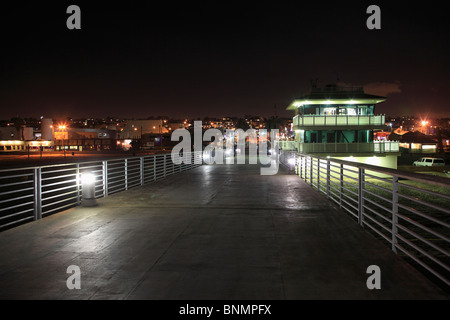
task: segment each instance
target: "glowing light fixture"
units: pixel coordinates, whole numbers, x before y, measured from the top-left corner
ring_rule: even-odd
[[[87,172],[82,174],[81,178],[82,196],[82,205],[88,207],[96,206],[97,204],[95,197],[95,175],[91,173]]]

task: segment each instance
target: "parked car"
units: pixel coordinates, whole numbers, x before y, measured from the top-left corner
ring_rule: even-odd
[[[423,157],[418,160],[413,162],[413,165],[416,166],[445,166],[445,162],[444,159],[440,158]]]

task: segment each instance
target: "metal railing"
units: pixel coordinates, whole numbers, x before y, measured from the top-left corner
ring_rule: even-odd
[[[0,231],[31,221],[35,220],[80,204],[82,195],[81,175],[86,172],[92,173],[95,178],[95,197],[98,198],[158,180],[170,175],[178,173],[200,166],[202,162],[202,152],[191,152],[186,159],[191,159],[191,164],[173,164],[170,153],[162,154],[75,163],[48,165],[35,167],[8,169],[0,170]]]
[[[287,165],[291,164],[291,170],[314,188],[347,212],[360,226],[365,228],[390,247],[393,252],[405,258],[412,264],[433,276],[446,286],[450,286],[450,182],[448,178],[403,171],[341,160],[311,156],[292,152],[284,152],[280,160]]]

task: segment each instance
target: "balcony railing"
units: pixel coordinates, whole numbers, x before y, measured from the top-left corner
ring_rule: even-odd
[[[331,115],[327,116],[317,115],[304,115],[302,116],[298,115],[293,118],[293,123],[294,127],[302,128],[303,127],[312,127],[323,126],[327,127],[348,126],[385,126],[385,115]]]
[[[293,141],[280,141],[280,145],[283,150],[296,150],[301,153],[378,153],[395,153],[399,152],[399,142],[395,141],[376,141],[368,143],[300,143]]]
[[[391,248],[393,252],[407,259],[410,263],[433,276],[448,289],[450,284],[450,180],[446,178],[409,172],[346,161],[312,156],[286,151],[280,156],[280,162],[286,165],[302,179],[345,211],[362,227],[373,234]]]

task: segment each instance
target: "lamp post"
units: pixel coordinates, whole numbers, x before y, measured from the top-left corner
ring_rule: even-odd
[[[64,125],[60,125],[59,128],[61,130],[62,134],[63,146],[64,154],[64,158],[66,157],[65,146],[65,136],[64,131],[66,128],[66,126]]]

